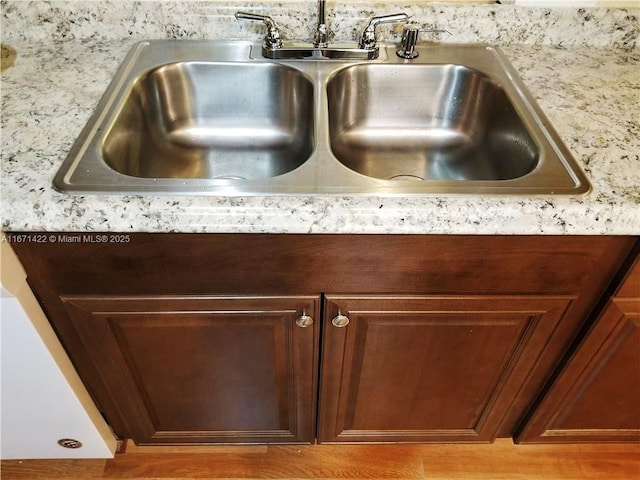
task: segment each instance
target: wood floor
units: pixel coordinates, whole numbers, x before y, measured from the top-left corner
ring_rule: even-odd
[[[4,480],[15,479],[159,479],[168,480],[203,479],[370,479],[515,480],[563,480],[567,479],[584,480],[640,480],[640,445],[515,445],[509,440],[501,439],[490,445],[415,445],[357,446],[352,445],[224,447],[139,447],[129,444],[126,453],[117,455],[114,460],[50,460],[2,461],[0,477]]]

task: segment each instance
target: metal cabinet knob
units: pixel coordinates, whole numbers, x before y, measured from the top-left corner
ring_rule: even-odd
[[[341,328],[346,327],[349,323],[350,321],[348,317],[339,313],[338,314],[338,315],[333,318],[332,321],[332,325],[336,327]]]
[[[297,318],[296,323],[299,327],[305,328],[312,325],[314,321],[312,317],[303,313],[302,315]]]

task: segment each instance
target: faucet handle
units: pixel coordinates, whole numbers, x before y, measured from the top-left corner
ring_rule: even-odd
[[[382,16],[372,17],[363,32],[359,44],[359,48],[371,50],[376,47],[376,43],[375,29],[377,25],[389,23],[395,23],[406,22],[409,18],[407,14],[403,13],[394,14]]]
[[[266,46],[272,49],[277,48],[281,48],[283,44],[278,28],[274,20],[268,16],[245,12],[237,12],[234,17],[238,20],[261,21],[267,26],[267,33],[264,41]]]

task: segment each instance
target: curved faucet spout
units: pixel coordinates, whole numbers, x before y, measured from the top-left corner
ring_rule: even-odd
[[[318,21],[314,38],[314,46],[317,47],[323,48],[328,46],[328,29],[326,23],[326,0],[318,0]]]
[[[406,22],[409,18],[407,14],[403,13],[399,13],[383,16],[372,17],[363,32],[358,46],[363,49],[371,49],[376,48],[376,27],[381,24]]]

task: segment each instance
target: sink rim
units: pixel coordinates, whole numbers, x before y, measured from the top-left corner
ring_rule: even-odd
[[[544,188],[524,182],[531,174],[514,180],[484,181],[440,181],[406,182],[375,179],[351,170],[339,162],[331,152],[328,143],[327,117],[327,83],[332,73],[358,64],[375,65],[383,64],[402,65],[408,62],[395,56],[395,44],[381,44],[380,59],[365,61],[269,60],[256,56],[262,45],[246,41],[192,40],[154,40],[138,42],[131,48],[81,133],[54,178],[53,187],[66,194],[167,195],[270,196],[431,196],[544,196],[557,195],[580,197],[590,193],[591,184],[507,59],[497,47],[482,44],[462,45],[418,45],[420,56],[410,63],[419,65],[443,62],[470,66],[481,64],[480,58],[490,63],[477,69],[496,81],[507,91],[514,107],[540,130],[539,134],[572,181],[572,187],[558,185]],[[261,180],[146,178],[129,177],[110,168],[99,157],[100,132],[104,133],[104,123],[113,113],[115,106],[133,80],[153,67],[185,60],[216,62],[273,63],[293,68],[310,78],[314,85],[315,117],[314,135],[315,147],[309,158],[294,170],[275,177]],[[464,58],[464,63],[453,61],[449,58]]]

